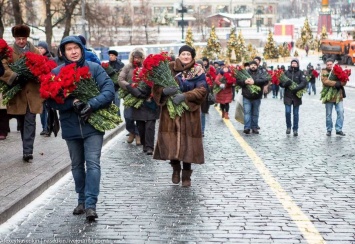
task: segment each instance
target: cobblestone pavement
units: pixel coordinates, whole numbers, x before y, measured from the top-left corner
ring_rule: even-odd
[[[331,137],[325,136],[325,108],[319,100],[319,95],[305,95],[303,104],[300,109],[300,125],[298,138],[284,133],[286,129],[283,103],[278,99],[267,98],[262,100],[260,120],[260,135],[246,135],[242,134],[243,126],[233,119],[226,123],[221,119],[218,111],[212,105],[207,120],[207,127],[204,140],[206,165],[193,166],[192,187],[186,188],[170,183],[172,169],[167,162],[157,161],[142,153],[142,148],[125,143],[125,133],[121,133],[104,147],[102,159],[102,178],[101,191],[97,210],[99,215],[98,221],[94,223],[85,223],[85,216],[72,216],[72,211],[76,204],[76,196],[70,173],[40,197],[0,227],[0,240],[37,240],[48,241],[80,240],[84,243],[128,243],[332,243],[355,243],[354,163],[354,139],[355,131],[351,125],[355,118],[355,110],[352,106],[355,101],[355,89],[347,89],[348,98],[344,101],[345,112],[344,137],[335,136],[334,130]],[[234,115],[235,102],[232,102],[230,115]]]

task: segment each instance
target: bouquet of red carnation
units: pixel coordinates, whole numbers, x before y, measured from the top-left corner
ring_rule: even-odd
[[[248,72],[248,71],[244,69],[239,66],[237,68],[233,69],[234,75],[234,76],[237,80],[244,81],[248,79],[248,78],[252,78]],[[248,83],[247,87],[251,93],[259,94],[258,93],[262,90],[261,89],[259,86],[255,85],[249,85]]]
[[[221,83],[227,85],[231,85],[236,82],[236,79],[234,78],[232,73],[230,72],[225,72],[220,80]],[[214,85],[213,90],[213,94],[215,94],[219,93],[222,89],[219,85]]]
[[[347,83],[349,80],[349,76],[351,75],[351,71],[352,70],[348,69],[343,70],[337,63],[333,67],[332,71],[329,73],[328,78],[329,80],[338,81],[339,81],[343,83]],[[340,99],[340,88],[339,90],[334,87],[323,86],[323,88],[321,92],[321,98],[320,98],[323,103],[325,103],[332,100],[336,97],[336,103],[339,103]]]
[[[77,67],[75,63],[62,67],[58,75],[48,74],[40,77],[41,81],[40,94],[43,99],[54,99],[58,104],[64,103],[64,100],[70,95],[86,103],[92,98],[96,96],[100,93],[95,81],[92,77],[88,67]],[[111,105],[107,108],[100,109],[92,113],[88,121],[94,128],[102,132],[115,128],[118,124],[122,122],[121,118],[117,115],[118,107],[113,104],[109,104]]]
[[[279,85],[280,82],[277,76],[277,74],[280,72],[277,70],[273,71],[268,71],[269,75],[271,76],[271,80],[272,84],[277,85]]]
[[[105,62],[104,61],[101,65],[109,76],[115,85],[118,85],[118,79],[119,73],[114,70],[109,64],[110,63]]]
[[[12,60],[13,50],[7,43],[4,39],[0,39],[0,60],[5,59],[7,59],[10,63]]]
[[[157,85],[163,87],[175,87],[179,88],[179,87],[173,76],[169,67],[170,58],[166,52],[161,52],[163,53],[153,55],[149,55],[144,61],[142,70],[140,72],[139,76],[148,86],[152,87],[153,85]],[[174,104],[170,96],[167,101],[167,107],[169,112],[170,118],[174,119],[177,116],[181,116],[184,111],[189,109],[188,105],[184,102],[178,104]]]
[[[316,70],[312,70],[312,74],[316,79],[319,75],[319,74]]]
[[[121,91],[120,96],[124,101],[123,105],[126,107],[133,107],[138,109],[138,108],[142,106],[142,105],[146,99],[140,98],[138,98],[134,96],[125,90],[121,89],[119,89],[123,91]],[[143,68],[138,67],[134,69],[132,78],[132,82],[130,85],[135,88],[139,88],[142,90],[146,90],[148,86],[148,84],[142,80],[140,76],[139,75],[142,69]],[[150,82],[149,85],[152,85]]]
[[[285,83],[289,81],[291,81],[291,84],[288,88],[291,90],[293,90],[297,88],[298,84],[287,77],[283,71],[281,70],[279,70],[276,74],[276,76],[278,79],[280,83]],[[306,93],[307,89],[305,87],[304,89],[297,91],[296,95],[298,98],[302,98],[303,94]]]
[[[39,81],[40,77],[49,73],[53,69],[58,65],[52,60],[50,60],[46,57],[38,54],[27,52],[25,54],[13,63],[9,64],[10,69],[14,72],[18,74],[25,82],[31,81]],[[11,87],[6,84],[2,84],[0,88],[0,92],[2,92],[3,96],[3,104],[5,105],[23,88],[18,83],[15,87]]]

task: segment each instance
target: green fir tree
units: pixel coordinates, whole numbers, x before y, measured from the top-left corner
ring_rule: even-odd
[[[260,56],[260,55],[255,47],[250,43],[249,43],[246,48],[245,62],[246,61],[252,61],[256,56]]]
[[[190,46],[193,47],[194,47],[193,44],[194,44],[193,35],[191,27],[188,27],[186,34],[185,43],[185,44]]]
[[[219,40],[216,34],[215,28],[213,25],[211,29],[210,35],[207,41],[207,45],[205,49],[203,51],[203,56],[205,56],[212,60],[219,57],[221,54],[220,55],[221,49],[221,45]]]
[[[299,55],[297,49],[294,53],[294,57],[298,57]]]
[[[322,26],[322,29],[320,39],[323,40],[328,38],[328,35],[327,30],[325,26]]]
[[[235,50],[237,49],[237,43],[236,28],[234,27],[232,27],[230,33],[229,39],[227,43],[227,48],[226,55],[227,53],[227,58],[231,64],[236,62],[236,54]]]
[[[301,30],[301,35],[299,39],[300,39],[299,44],[299,48],[304,48],[308,42],[309,44],[313,39],[313,35],[307,18],[306,17],[304,24],[304,25]]]
[[[246,57],[246,50],[245,41],[241,31],[240,30],[237,39],[237,48],[235,49],[236,55],[236,62],[242,62]]]
[[[270,30],[268,36],[267,41],[264,47],[264,51],[263,55],[265,59],[275,59],[279,57],[279,51],[277,46],[273,38],[273,35],[271,31]]]

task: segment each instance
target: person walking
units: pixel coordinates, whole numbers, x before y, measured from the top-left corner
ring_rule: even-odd
[[[316,79],[314,67],[311,65],[308,71],[309,80],[308,85],[308,94],[311,95],[311,89],[313,92],[315,96],[316,94]]]
[[[111,104],[114,98],[114,87],[112,81],[101,66],[91,61],[85,61],[85,50],[79,39],[75,36],[66,36],[61,42],[59,47],[63,56],[66,66],[75,63],[78,67],[88,66],[92,77],[95,81],[100,93],[85,103],[70,95],[65,99],[64,104],[58,104],[52,99],[48,99],[48,104],[54,109],[59,110],[62,133],[62,137],[66,142],[70,155],[72,172],[75,185],[75,189],[78,194],[78,204],[73,211],[74,216],[86,213],[86,219],[93,222],[98,216],[96,212],[96,206],[98,198],[100,186],[101,171],[100,160],[104,133],[97,130],[89,123],[82,123],[82,121],[90,117],[91,113],[101,108],[105,108]],[[59,72],[64,65],[51,70],[56,76]]]
[[[142,65],[142,63],[145,58],[144,51],[142,48],[134,48],[130,54],[129,63],[130,64],[125,65],[119,74],[118,83],[122,89],[127,90],[125,85],[133,83],[132,82],[133,72],[135,68],[143,66]],[[129,133],[127,141],[127,143],[131,143],[135,140],[136,140],[136,144],[137,146],[141,145],[141,139],[139,135],[138,127],[136,125],[135,121],[132,116],[133,111],[133,107],[125,107],[124,110],[124,116],[126,124],[126,129]]]
[[[108,51],[109,57],[109,65],[113,68],[114,72],[118,73],[119,74],[124,66],[124,65],[119,58],[118,60],[118,52],[114,50],[110,50]],[[119,109],[120,107],[120,102],[119,91],[118,93],[119,86],[118,84],[114,84],[115,88],[115,96],[114,103]],[[119,117],[120,116],[121,118],[120,112],[120,108],[117,113]]]
[[[200,116],[200,107],[207,94],[207,89],[206,77],[203,68],[199,65],[195,64],[195,59],[196,53],[195,49],[187,45],[183,45],[179,50],[179,55],[176,60],[170,63],[170,69],[178,84],[182,93],[177,94],[179,90],[174,87],[170,87],[164,88],[158,85],[153,86],[153,97],[157,104],[161,107],[161,111],[157,142],[155,148],[153,158],[159,160],[169,160],[173,169],[172,180],[173,184],[178,184],[182,177],[182,186],[187,187],[191,186],[191,176],[193,171],[191,167],[191,163],[198,164],[204,164],[204,153],[202,141],[201,123]],[[171,120],[166,102],[168,96],[172,96],[173,103],[178,104],[184,101],[190,109],[184,111],[181,117],[177,116]],[[181,160],[183,163],[183,168],[181,171]]]
[[[143,104],[138,108],[132,107],[126,109],[131,109],[131,117],[132,121],[136,123],[138,130],[140,141],[143,147],[143,152],[149,155],[153,155],[155,136],[155,129],[156,121],[159,117],[160,108],[157,105],[151,96],[152,90],[149,86],[139,87],[135,88],[131,86],[131,84],[124,79],[120,79],[119,84],[122,89],[126,90],[135,97],[139,98],[144,100]],[[129,71],[131,76],[133,76],[134,67],[141,67],[144,60],[145,55],[142,49],[138,49],[132,54],[133,58],[138,56],[142,58],[138,64],[136,61]]]
[[[339,102],[335,101],[337,100],[336,96],[325,103],[326,113],[326,127],[327,131],[325,135],[330,136],[333,128],[332,112],[334,106],[337,113],[337,117],[336,121],[335,126],[336,135],[345,136],[345,134],[342,130],[344,121],[344,113],[343,100],[346,96],[344,87],[346,83],[329,79],[330,72],[332,72],[334,61],[331,59],[326,59],[326,68],[322,69],[321,78],[324,87],[333,87],[337,89],[340,93],[340,97]]]
[[[284,94],[285,88],[284,88],[279,84],[280,99],[281,101],[284,97]],[[284,73],[286,71],[285,68],[284,64],[283,66],[282,64],[280,67],[280,71],[281,69]]]
[[[291,134],[291,126],[293,131],[293,136],[298,136],[299,120],[299,108],[302,103],[302,99],[296,95],[297,92],[305,88],[307,84],[306,78],[302,71],[301,71],[299,67],[299,63],[298,59],[292,59],[290,68],[284,73],[289,79],[289,81],[282,83],[281,81],[280,86],[285,88],[285,93],[284,100],[285,108],[286,124],[287,128],[286,130],[286,134]],[[289,89],[293,82],[297,83],[297,87],[293,89]],[[293,106],[293,128],[292,126],[291,117],[291,110]]]
[[[222,114],[222,119],[229,119],[229,109],[230,105],[228,105],[232,102],[233,98],[233,90],[236,87],[232,85],[236,83],[236,79],[233,76],[230,69],[228,67],[224,67],[217,76],[215,80],[215,85],[219,86],[222,89],[216,94],[215,95],[216,99],[216,103],[219,103]]]
[[[40,116],[42,127],[42,132],[39,134],[45,137],[49,137],[50,135],[50,134],[47,129],[47,125],[48,111],[46,102],[44,100],[43,106],[43,110]],[[47,57],[51,59],[54,59],[53,55],[48,49],[48,45],[46,42],[42,41],[40,41],[37,46],[38,49],[41,54],[42,55]]]
[[[263,94],[263,89],[264,85],[268,82],[268,79],[263,71],[258,68],[258,63],[254,60],[249,63],[249,67],[248,72],[251,77],[245,80],[241,80],[237,79],[237,83],[242,89],[243,102],[244,118],[244,133],[249,135],[251,131],[255,134],[259,134],[259,125],[258,127],[260,105]],[[248,86],[255,85],[259,87],[260,91],[257,93],[252,93],[248,87]]]
[[[39,83],[35,80],[27,80],[11,70],[8,63],[2,60],[5,69],[5,73],[2,80],[12,87],[20,83],[21,87],[21,91],[16,94],[9,102],[7,106],[7,113],[13,117],[17,118],[22,140],[23,154],[22,158],[24,162],[32,162],[33,158],[33,152],[36,128],[36,114],[42,113],[43,109],[43,100],[40,96],[39,89]],[[13,55],[12,59],[15,63],[25,52],[31,52],[40,55],[40,53],[36,47],[32,43],[27,40],[30,34],[30,27],[20,24],[15,26],[11,30],[15,41],[13,47]]]

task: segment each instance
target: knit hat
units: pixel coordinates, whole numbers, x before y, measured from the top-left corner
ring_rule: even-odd
[[[296,62],[298,67],[299,65],[299,60],[296,58],[294,58],[291,60],[291,65],[292,63],[292,62]]]
[[[195,58],[196,54],[196,53],[195,49],[187,45],[182,46],[179,50],[179,56],[182,52],[186,51],[191,53],[192,58]]]
[[[78,35],[79,38],[81,42],[85,47],[86,44],[86,40],[84,36],[80,35]]]
[[[25,25],[20,24],[15,26],[11,29],[13,37],[29,37],[30,33],[30,29],[29,27]]]
[[[132,56],[133,57],[138,57],[143,58],[144,56],[143,50],[141,49],[137,49],[133,51]]]
[[[203,60],[200,59],[196,61],[196,63],[201,65],[202,67],[203,65]]]
[[[44,41],[40,41],[37,46],[40,47],[44,48],[47,52],[48,50],[48,44]]]
[[[329,62],[335,63],[333,62],[335,61],[331,58],[327,58],[329,59],[326,59],[326,63]]]
[[[108,54],[112,54],[116,56],[117,57],[118,56],[118,52],[114,50],[110,50],[109,49]]]
[[[207,61],[205,62],[209,63],[209,59],[207,57],[203,57],[202,60],[203,61]]]
[[[249,61],[249,66],[253,65],[253,64],[257,66],[258,66],[257,62],[254,60],[250,62]]]

